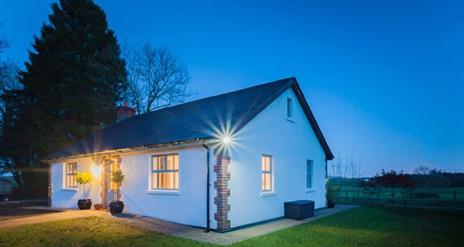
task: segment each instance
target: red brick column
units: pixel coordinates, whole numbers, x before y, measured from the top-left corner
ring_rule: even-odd
[[[214,200],[217,208],[217,212],[215,214],[215,219],[217,222],[217,230],[220,232],[224,232],[230,229],[230,221],[228,218],[228,214],[230,210],[230,206],[228,203],[228,199],[230,196],[230,190],[228,186],[228,182],[230,179],[230,174],[228,169],[230,163],[230,159],[227,155],[219,154],[217,157],[217,162],[214,168],[217,176],[215,183],[215,187],[217,194]]]

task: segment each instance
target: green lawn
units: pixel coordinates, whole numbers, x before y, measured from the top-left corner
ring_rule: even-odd
[[[341,185],[336,197],[357,198],[368,198],[366,197],[378,198],[389,199],[393,197],[398,198],[403,198],[402,192],[407,191],[409,189],[397,188],[373,188],[370,190],[380,192],[380,193],[374,195],[370,195],[364,192],[370,191],[356,185]],[[410,190],[417,192],[433,192],[439,198],[431,198],[437,200],[454,200],[454,192],[456,192],[456,199],[463,201],[464,199],[464,188],[460,187],[451,187],[447,188],[415,188]]]
[[[274,246],[278,247],[287,246],[391,246],[464,246],[464,214],[458,214],[442,213],[420,210],[414,212],[410,209],[394,209],[378,207],[362,207],[347,211],[321,219],[317,221],[253,239],[238,244],[238,246],[260,246],[264,243],[269,247]]]
[[[455,214],[418,210],[414,211],[407,209],[393,209],[377,207],[363,207],[350,210],[309,223],[238,243],[233,246],[274,246],[279,247],[292,246],[464,246],[464,214]],[[0,230],[0,246],[213,246],[192,241],[149,232],[115,222],[110,219],[96,218],[85,218],[87,219],[69,220]]]

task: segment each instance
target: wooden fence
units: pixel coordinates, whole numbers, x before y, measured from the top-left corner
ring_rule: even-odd
[[[336,193],[335,200],[336,203],[350,204],[385,205],[418,208],[430,208],[455,209],[464,210],[464,189],[420,189],[416,188],[412,189],[392,188],[360,188],[356,189],[350,188],[344,189],[343,187]]]

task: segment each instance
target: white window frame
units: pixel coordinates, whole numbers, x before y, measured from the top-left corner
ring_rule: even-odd
[[[314,186],[314,160],[308,159],[306,161],[306,189],[308,190],[312,190]]]
[[[158,194],[178,194],[180,193],[181,181],[181,167],[180,157],[179,153],[164,153],[160,154],[151,155],[150,158],[148,173],[149,178],[148,191],[149,193]],[[177,185],[178,185],[176,189],[166,188],[161,188],[153,187],[153,174],[156,173],[163,173],[166,172],[177,172],[177,179],[178,177]],[[166,169],[162,170],[154,170],[154,159],[158,157],[165,157],[165,163],[166,161],[168,156],[174,155],[177,156],[178,164],[177,163],[178,169],[170,170],[167,169],[167,162],[166,165]]]
[[[260,187],[262,195],[269,195],[274,194],[275,190],[275,185],[274,174],[275,170],[274,165],[273,156],[268,154],[262,154],[261,157],[260,162],[261,160],[260,169],[260,181],[261,179]],[[271,182],[270,189],[268,190],[264,190],[263,187],[263,175],[266,174],[270,174],[270,184]],[[269,158],[269,171],[267,171],[263,170],[263,158]]]
[[[62,188],[65,189],[73,190],[77,190],[77,181],[78,163],[76,162],[67,162],[62,164],[63,170],[63,183]],[[74,180],[73,183],[75,185],[69,184],[68,183],[68,176],[74,176]],[[68,171],[68,167],[71,166],[75,166],[75,169],[71,170],[73,171]]]

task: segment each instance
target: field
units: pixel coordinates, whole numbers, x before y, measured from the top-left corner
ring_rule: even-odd
[[[415,207],[430,207],[456,209],[464,209],[464,188],[381,188],[363,188],[356,185],[341,184],[334,200],[338,203],[373,204],[392,205]]]

